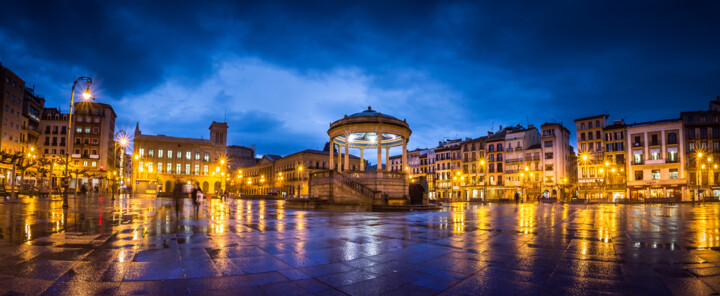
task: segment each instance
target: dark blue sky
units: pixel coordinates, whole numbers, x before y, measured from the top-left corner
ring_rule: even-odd
[[[287,154],[305,148],[323,148],[329,122],[371,106],[375,109],[408,120],[413,131],[409,148],[433,146],[444,137],[481,137],[493,126],[561,121],[574,132],[572,119],[606,112],[630,122],[679,117],[679,111],[704,109],[720,92],[720,6],[717,1],[697,2],[629,1],[587,3],[583,1],[529,1],[525,5],[514,1],[420,2],[360,1],[358,5],[343,1],[258,1],[254,3],[211,1],[121,1],[44,1],[4,1],[0,25],[0,61],[46,97],[48,107],[67,106],[72,80],[82,75],[94,76],[97,100],[112,104],[118,113],[118,127],[132,130],[137,120],[145,133],[207,138],[210,121],[222,121],[227,111],[230,144],[258,145],[258,153]]]

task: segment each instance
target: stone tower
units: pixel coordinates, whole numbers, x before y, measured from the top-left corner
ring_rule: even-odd
[[[228,127],[227,123],[223,122],[217,122],[213,121],[209,128],[210,132],[210,139],[211,143],[215,145],[219,149],[225,150],[227,138],[227,131]]]

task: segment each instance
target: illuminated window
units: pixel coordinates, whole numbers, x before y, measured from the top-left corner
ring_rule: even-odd
[[[182,174],[182,168],[181,164],[177,163],[179,164],[176,164],[176,169],[175,173],[178,174]]]
[[[208,174],[209,170],[209,169],[208,165],[204,165],[203,168],[203,172],[206,176]]]
[[[654,169],[653,171],[652,169],[651,176],[652,180],[659,180],[660,178],[660,170],[658,169]]]
[[[186,159],[189,160],[191,159],[192,152],[188,151],[186,153]]]
[[[186,164],[185,167],[185,173],[186,175],[190,175],[190,164]]]
[[[139,151],[139,157],[144,157],[144,152],[145,152],[144,148],[140,148]]]
[[[197,152],[195,154],[195,160],[200,160],[200,154],[201,153]]]
[[[208,153],[204,153],[203,161],[204,160],[206,162],[210,161],[209,160],[209,155]]]
[[[172,163],[167,163],[166,172],[167,173],[171,174],[172,172]]]
[[[167,158],[168,157],[170,159],[174,158],[173,157],[173,152],[172,150],[168,150]]]
[[[153,164],[154,163],[150,162],[148,164],[148,172],[152,173],[153,171]]]
[[[195,175],[199,175],[200,173],[200,165],[196,164],[194,167],[194,173]]]
[[[181,151],[177,151],[176,156],[177,159],[182,159],[182,153]]]
[[[669,171],[669,175],[670,179],[678,179],[678,169],[670,169]]]
[[[88,166],[88,161],[84,160],[86,161],[83,161],[83,166]]]
[[[160,149],[158,151],[158,158],[162,158],[163,156],[163,151],[164,150]]]
[[[143,162],[139,162],[138,169],[139,172],[143,172]]]
[[[158,173],[162,173],[163,165],[162,163],[158,163],[157,172]]]
[[[153,149],[149,149],[148,152],[148,156],[150,157],[154,157],[154,151]]]

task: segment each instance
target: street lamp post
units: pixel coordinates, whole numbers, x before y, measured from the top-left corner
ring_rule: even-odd
[[[487,198],[486,196],[487,184],[488,180],[487,171],[485,165],[485,160],[481,158],[480,163],[483,170],[483,185],[482,200],[484,203]]]
[[[74,95],[76,86],[79,82],[84,81],[85,87],[85,91],[83,94],[83,99],[87,101],[91,98],[90,89],[91,84],[92,86],[92,79],[88,77],[82,76],[74,81],[72,88],[71,95],[70,110],[68,118],[68,141],[66,142],[65,169],[65,191],[63,197],[63,208],[68,208],[68,201],[69,179],[69,167],[70,145],[72,130],[72,119],[74,104]]]

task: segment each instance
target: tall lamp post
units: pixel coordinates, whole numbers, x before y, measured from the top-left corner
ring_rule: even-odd
[[[487,198],[486,196],[487,184],[488,180],[487,171],[485,165],[485,161],[486,160],[482,159],[479,161],[483,171],[483,186],[482,199],[483,203]]]
[[[70,136],[72,133],[72,119],[74,104],[74,95],[76,86],[79,82],[84,81],[85,89],[82,96],[85,101],[89,100],[91,97],[90,91],[90,87],[92,84],[92,79],[88,77],[82,76],[74,81],[72,88],[71,95],[70,110],[68,118],[68,140],[66,145],[65,166],[65,191],[63,197],[63,208],[68,208],[68,201],[69,179],[69,167],[70,145],[71,140]]]

